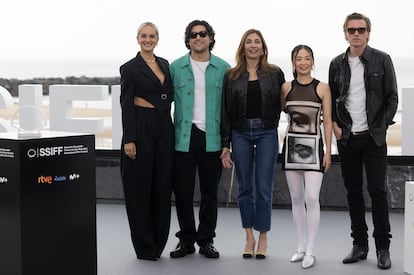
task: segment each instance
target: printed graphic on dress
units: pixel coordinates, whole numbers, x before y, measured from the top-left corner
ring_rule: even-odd
[[[298,102],[300,101],[293,102],[293,101],[286,105],[287,110],[290,115],[289,132],[294,133],[307,134],[311,134],[313,135],[318,134],[318,123],[320,119],[320,104],[312,102]]]
[[[286,141],[287,143],[285,149],[285,167],[288,169],[313,170],[317,170],[320,168],[319,149],[319,140],[317,136],[311,136],[292,134],[288,134]]]
[[[316,163],[316,139],[313,137],[294,137],[290,136],[292,137],[288,137],[288,162],[295,163],[301,163],[312,164]]]

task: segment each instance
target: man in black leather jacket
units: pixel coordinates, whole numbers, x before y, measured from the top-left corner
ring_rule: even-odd
[[[386,138],[386,133],[388,126],[394,123],[393,118],[396,112],[398,103],[398,93],[395,73],[391,59],[389,55],[367,45],[371,29],[371,22],[367,16],[357,13],[348,15],[343,26],[345,37],[349,44],[349,48],[331,61],[329,72],[329,83],[332,93],[332,101],[333,127],[337,142],[342,168],[342,174],[347,192],[348,207],[350,212],[353,247],[350,253],[343,259],[343,263],[353,263],[366,258],[368,253],[368,229],[365,219],[365,205],[363,193],[363,166],[367,176],[367,188],[372,201],[372,211],[374,227],[373,236],[375,240],[378,268],[387,269],[391,267],[391,262],[389,252],[391,234],[387,194],[385,182],[387,149]]]

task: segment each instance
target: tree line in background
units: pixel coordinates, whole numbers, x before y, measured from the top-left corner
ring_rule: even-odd
[[[54,77],[46,78],[35,78],[22,80],[18,79],[10,79],[0,78],[0,85],[9,91],[13,97],[18,97],[18,86],[24,84],[41,84],[43,88],[43,95],[48,95],[49,91],[49,85],[63,84],[70,85],[120,85],[120,77],[88,77],[84,76],[78,77],[71,76],[63,78],[59,77],[53,78]]]

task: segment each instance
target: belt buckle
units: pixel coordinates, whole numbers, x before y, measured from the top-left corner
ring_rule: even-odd
[[[369,133],[369,130],[365,130],[363,131],[359,131],[351,132],[353,136],[365,135]]]

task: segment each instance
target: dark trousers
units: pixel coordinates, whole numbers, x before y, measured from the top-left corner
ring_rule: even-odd
[[[174,143],[174,132],[170,114],[161,114],[155,109],[136,107],[137,131],[136,135],[137,157],[134,161],[128,158],[121,147],[121,173],[124,191],[126,208],[130,229],[133,246],[138,257],[153,256],[160,256],[166,244],[169,234],[171,210],[171,195]]]
[[[180,230],[176,235],[180,240],[180,242],[186,245],[191,245],[195,242],[202,246],[213,241],[217,220],[217,192],[222,170],[222,166],[220,158],[220,151],[216,152],[206,152],[206,146],[205,133],[193,125],[191,134],[191,138],[189,152],[185,152],[175,151],[173,189],[175,197],[177,214]],[[198,170],[201,198],[199,212],[199,224],[197,230],[196,229],[193,204],[193,200],[195,188],[195,184],[196,170]]]
[[[368,246],[368,229],[365,218],[365,205],[363,193],[363,168],[365,167],[367,182],[367,187],[372,203],[372,213],[374,228],[373,235],[377,249],[388,249],[391,237],[390,232],[389,211],[387,195],[385,184],[387,145],[377,146],[368,133],[367,135],[351,136],[347,144],[344,145],[338,140],[338,148],[341,160],[342,170],[342,174],[347,192],[347,197],[351,223],[352,236],[355,244]]]

